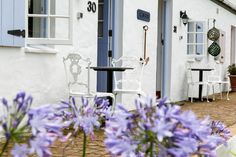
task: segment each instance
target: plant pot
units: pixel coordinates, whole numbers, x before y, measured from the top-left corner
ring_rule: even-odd
[[[231,86],[232,91],[236,91],[236,75],[229,75]]]

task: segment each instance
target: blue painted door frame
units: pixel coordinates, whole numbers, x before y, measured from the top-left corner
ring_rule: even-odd
[[[108,64],[108,59],[109,41],[109,26],[110,28],[112,21],[109,19],[113,19],[111,17],[111,7],[110,0],[99,0],[99,10],[98,26],[100,30],[98,32],[98,40],[97,59],[97,65],[100,66],[107,66]],[[101,71],[97,73],[97,91],[104,92],[107,90],[107,76],[106,72],[101,72]]]
[[[172,26],[171,22],[172,18],[171,16],[172,12],[172,6],[171,8],[172,2],[172,0],[163,0],[163,8],[162,31],[164,42],[163,48],[162,51],[162,69],[161,92],[161,96],[162,98],[165,97],[169,98],[170,96],[170,87],[171,73],[170,75],[171,67],[171,43],[172,45],[171,38],[172,38],[171,35],[172,31],[171,30]]]

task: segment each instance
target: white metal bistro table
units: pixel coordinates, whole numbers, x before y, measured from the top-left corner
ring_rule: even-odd
[[[127,70],[131,70],[134,68],[128,67],[121,67],[105,66],[99,66],[93,67],[94,66],[90,67],[92,69],[96,71],[106,71],[107,73],[107,92],[108,92],[112,93],[113,91],[113,72],[115,71],[119,71],[121,72]]]
[[[206,71],[211,71],[215,69],[209,68],[191,68],[191,71],[199,71],[199,82],[202,82],[203,80],[203,72]],[[199,90],[198,99],[201,100],[202,94],[202,86],[204,85],[200,84],[199,86]]]

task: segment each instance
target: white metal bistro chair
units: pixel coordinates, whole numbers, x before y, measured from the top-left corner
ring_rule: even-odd
[[[79,97],[92,98],[96,96],[99,97],[110,97],[113,99],[113,103],[115,98],[113,93],[97,92],[92,92],[90,89],[90,68],[91,62],[89,58],[82,58],[80,54],[76,53],[71,53],[66,56],[68,57],[63,57],[63,61],[66,75],[67,83],[68,83],[69,97]]]
[[[140,96],[144,96],[146,95],[145,92],[142,91],[142,82],[143,70],[145,65],[143,61],[139,61],[141,60],[137,57],[133,56],[123,56],[118,59],[113,59],[112,62],[112,66],[117,67],[128,67],[133,69],[128,69],[122,72],[115,71],[114,74],[114,81],[115,83],[113,92],[115,95],[123,93],[130,94],[136,94]]]
[[[191,104],[193,101],[194,87],[198,86],[196,87],[200,86],[198,85],[206,86],[206,96],[207,102],[209,102],[208,97],[208,93],[209,83],[206,81],[195,81],[193,78],[193,70],[192,72],[191,68],[197,68],[197,64],[193,63],[195,62],[189,61],[188,61],[186,66],[187,68],[187,85],[188,83],[187,88],[187,96],[191,98]],[[201,96],[201,101],[203,101],[203,99]]]
[[[213,100],[215,100],[215,86],[217,86],[218,84],[219,87],[221,99],[223,98],[222,94],[223,88],[224,83],[227,87],[227,90],[226,99],[229,100],[229,93],[231,89],[230,82],[228,75],[225,76],[224,80],[222,80],[222,67],[221,63],[217,62],[216,62],[215,66],[215,70],[211,72],[213,73],[212,74],[208,76],[208,82],[211,87],[212,87],[213,93]]]

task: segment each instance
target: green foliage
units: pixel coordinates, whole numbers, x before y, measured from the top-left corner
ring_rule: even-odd
[[[230,74],[231,75],[236,75],[236,68],[235,64],[230,65],[228,67],[228,71]]]

